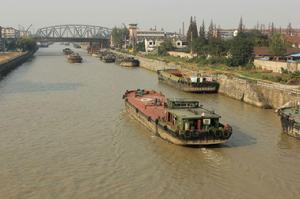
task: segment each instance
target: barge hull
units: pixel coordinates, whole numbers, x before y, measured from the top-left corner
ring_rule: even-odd
[[[289,117],[290,116],[285,114],[281,111],[279,112],[282,128],[283,132],[290,136],[300,139],[300,123],[298,123],[293,120]]]
[[[168,85],[184,91],[186,92],[197,93],[217,93],[218,91],[218,87],[220,87],[216,84],[217,85],[213,85],[205,84],[205,82],[202,86],[198,87],[194,87],[188,86],[184,84],[178,82],[172,81],[174,80],[167,79],[160,77],[159,76],[159,81]]]
[[[214,145],[226,143],[227,139],[216,139],[196,140],[182,140],[170,135],[163,127],[159,122],[158,124],[149,117],[148,117],[141,112],[127,101],[125,101],[125,106],[126,110],[129,114],[129,115],[148,128],[149,130],[163,139],[177,145],[188,146]]]

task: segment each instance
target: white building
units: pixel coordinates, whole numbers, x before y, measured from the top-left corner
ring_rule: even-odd
[[[1,31],[1,35],[3,39],[14,39],[20,37],[20,33],[17,29],[10,27],[2,27]]]
[[[188,46],[188,42],[181,39],[177,39],[173,41],[173,46],[178,49],[182,49],[187,47]]]
[[[167,34],[163,31],[149,30],[137,30],[137,41],[142,41],[146,39],[158,40],[162,40],[165,39],[166,35]]]
[[[160,39],[148,39],[146,37],[144,41],[145,45],[145,50],[146,52],[150,52],[154,50],[159,47],[162,42],[164,42],[164,40]]]
[[[238,31],[235,29],[222,29],[220,30],[219,31],[219,32],[221,39],[228,40],[226,39],[231,39],[237,36],[238,35]]]

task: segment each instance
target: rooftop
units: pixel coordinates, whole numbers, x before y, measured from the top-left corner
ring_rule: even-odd
[[[220,116],[211,111],[201,108],[196,108],[192,109],[167,109],[167,111],[174,115],[175,115],[180,118],[192,119],[195,118],[195,119],[200,118],[220,118]]]
[[[268,47],[255,47],[254,50],[255,55],[258,56],[273,56],[273,54]],[[299,53],[300,53],[300,49],[296,48],[288,48],[287,51],[286,55],[294,54]]]

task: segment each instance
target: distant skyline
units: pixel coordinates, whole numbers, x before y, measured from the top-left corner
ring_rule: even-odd
[[[185,22],[185,30],[187,30],[189,22],[190,16],[195,16],[199,25],[204,19],[207,26],[211,20],[223,28],[237,28],[240,18],[243,17],[243,21],[247,28],[253,28],[257,22],[268,25],[271,21],[278,27],[286,28],[290,21],[294,28],[300,28],[300,0],[253,0],[249,1],[235,0],[218,1],[216,0],[205,1],[197,0],[173,1],[165,0],[130,0],[124,1],[110,0],[106,1],[100,0],[87,0],[83,1],[57,0],[46,1],[42,0],[31,0],[21,1],[11,0],[1,2],[0,22],[0,26],[11,26],[16,28],[23,27],[27,28],[30,24],[34,24],[31,30],[35,30],[41,27],[53,25],[66,24],[85,24],[105,26],[111,28],[115,26],[120,26],[123,24],[138,23],[139,27],[146,29],[157,27],[158,29],[162,28],[167,31],[174,31],[178,32],[182,26],[182,22]]]

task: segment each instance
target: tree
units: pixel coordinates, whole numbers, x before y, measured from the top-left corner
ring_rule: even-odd
[[[168,51],[170,51],[174,49],[171,40],[167,40],[160,44],[159,48],[158,46],[158,55],[165,56],[167,55]]]
[[[17,47],[17,42],[14,40],[8,41],[10,40],[4,40],[6,50],[11,51],[15,51]]]
[[[270,32],[271,37],[275,32],[275,26],[273,22],[271,23]]]
[[[124,45],[129,36],[129,32],[127,28],[125,27],[122,28],[114,27],[111,33],[112,41],[113,45],[120,48]]]
[[[270,50],[273,54],[274,55],[278,57],[280,56],[284,56],[287,51],[287,43],[284,38],[282,34],[278,33],[274,33],[271,39],[270,46]]]
[[[211,22],[208,28],[207,38],[208,42],[211,42],[213,40],[214,36],[214,24],[212,20],[211,21]]]
[[[292,25],[290,22],[287,27],[287,33],[286,31],[287,35],[292,36],[293,34],[293,30]]]
[[[251,30],[253,31],[245,32],[244,33],[253,44],[255,46],[260,47],[269,46],[269,37],[261,32],[257,30]]]
[[[145,52],[146,51],[145,48],[145,42],[144,41],[142,42],[138,42],[137,45],[137,49],[136,50],[140,52]]]
[[[248,39],[247,35],[243,33],[239,33],[237,37],[236,37],[232,40],[231,45],[230,51],[231,57],[229,61],[229,65],[232,66],[243,66],[249,63],[253,58],[253,43]]]
[[[241,33],[242,33],[244,28],[242,27],[244,27],[243,22],[243,20],[241,16],[238,28],[238,32]]]
[[[200,25],[199,36],[199,41],[204,44],[205,42],[206,44],[206,39],[205,28],[205,24],[204,19],[201,26]]]
[[[193,40],[194,40],[198,38],[198,31],[197,27],[196,20],[191,17],[190,22],[190,23],[187,34],[187,39],[190,44]]]
[[[23,37],[25,38],[19,38],[21,39],[17,40],[17,45],[16,43],[17,48],[21,49],[23,51],[31,51],[37,48],[37,46],[36,42],[33,38],[27,37]]]

